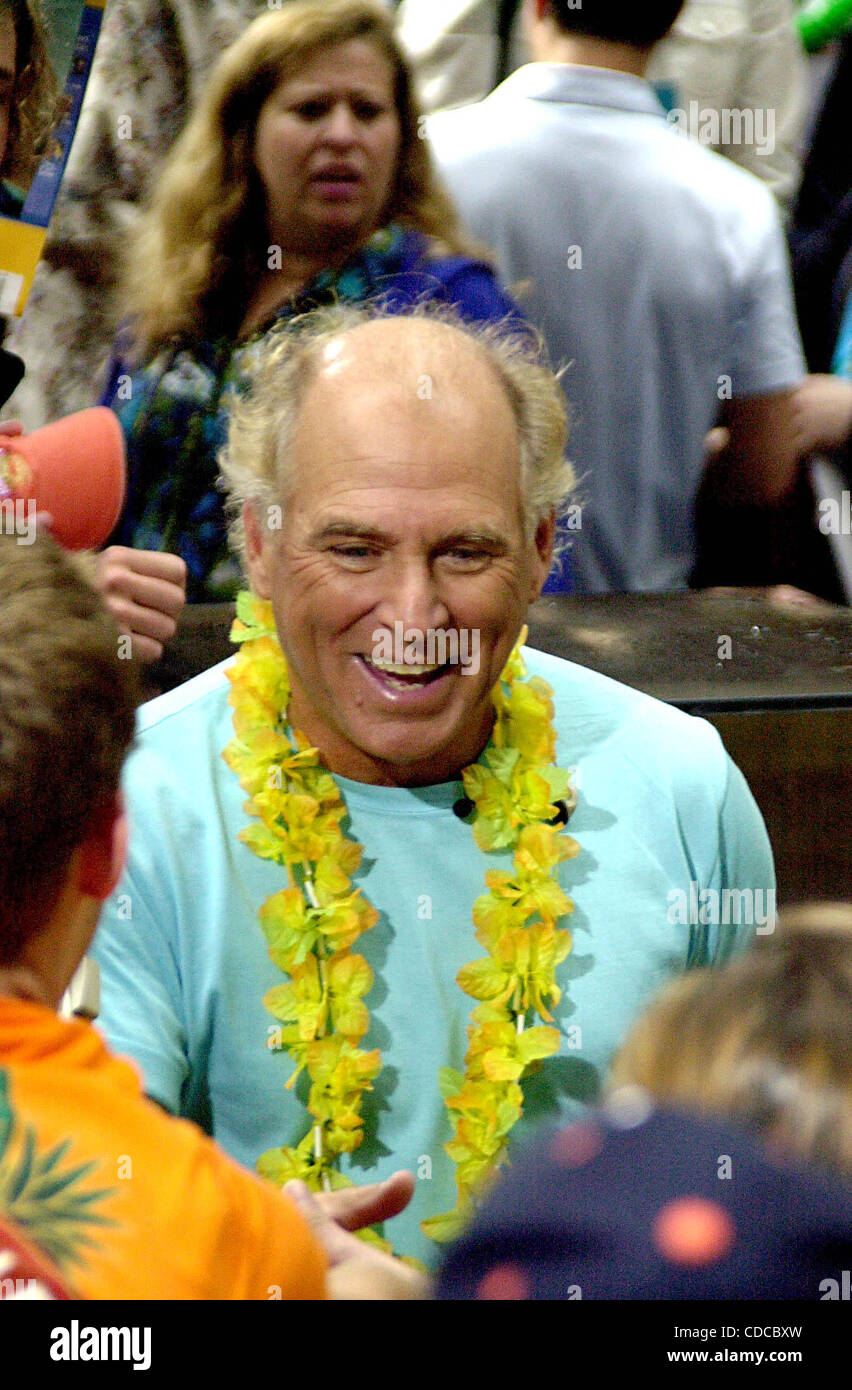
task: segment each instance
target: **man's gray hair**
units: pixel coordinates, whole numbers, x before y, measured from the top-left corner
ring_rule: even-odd
[[[559,383],[548,363],[540,335],[531,327],[501,324],[469,325],[453,309],[430,302],[392,315],[379,304],[339,304],[297,316],[266,336],[244,373],[248,390],[232,407],[227,445],[218,457],[227,498],[231,543],[245,565],[245,541],[241,516],[243,503],[250,502],[261,525],[288,505],[288,468],[296,422],[305,394],[325,364],[323,351],[337,338],[367,323],[388,319],[443,324],[476,346],[503,388],[514,417],[519,439],[521,492],[526,536],[531,542],[541,522],[565,506],[574,483],[574,472],[565,458],[567,423],[565,403]]]

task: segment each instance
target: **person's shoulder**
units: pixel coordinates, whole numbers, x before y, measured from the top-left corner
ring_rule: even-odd
[[[507,118],[509,131],[513,124],[508,114],[519,104],[513,99],[513,85],[510,78],[498,88],[479,100],[441,109],[428,115],[425,122],[426,133],[438,163],[456,162],[463,156],[476,153],[505,140]]]
[[[452,305],[465,320],[477,322],[499,322],[507,328],[522,331],[526,323],[519,307],[503,288],[494,265],[474,251],[453,251],[438,239],[416,230],[406,231],[405,259],[401,268],[403,275],[403,288],[408,298],[414,300],[433,299]]]
[[[676,781],[696,775],[719,778],[719,791],[726,778],[727,756],[717,732],[708,722],[590,668],[538,650],[525,647],[524,656],[529,675],[543,678],[553,691],[560,762],[601,755],[643,768],[655,780]]]
[[[123,783],[135,807],[164,805],[166,801],[181,805],[203,801],[224,768],[220,755],[232,736],[232,712],[228,703],[230,688],[225,672],[228,662],[223,662],[147,703],[137,711],[136,737],[124,768]]]
[[[230,686],[225,671],[233,658],[229,658],[162,695],[156,697],[142,705],[138,711],[136,729],[138,738],[149,738],[166,729],[173,730],[177,725],[183,730],[206,727],[220,719],[227,703]]]
[[[779,224],[780,219],[776,202],[767,184],[752,172],[679,130],[670,118],[660,126],[659,139],[665,141],[666,169],[671,179],[687,186],[706,203],[709,212],[735,220],[744,226]]]
[[[122,784],[134,828],[131,843],[132,856],[173,839],[178,827],[185,838],[215,832],[215,809],[234,791],[239,806],[238,780],[230,775],[222,754],[233,737],[232,710],[228,702],[230,686],[224,673],[227,663],[222,663],[142,706],[137,713],[136,737],[123,769]]]

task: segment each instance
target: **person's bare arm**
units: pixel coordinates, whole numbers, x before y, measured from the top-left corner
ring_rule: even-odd
[[[844,448],[852,438],[852,380],[830,374],[812,374],[807,377],[794,394],[794,421],[798,450],[802,456],[817,452],[830,452]]]
[[[784,392],[736,399],[727,402],[722,424],[728,429],[727,443],[714,457],[712,465],[714,476],[714,493],[729,502],[771,504],[779,502],[794,484],[801,452],[798,447],[795,420],[795,391],[791,389]]]

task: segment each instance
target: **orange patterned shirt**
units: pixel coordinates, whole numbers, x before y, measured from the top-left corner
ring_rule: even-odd
[[[132,1065],[111,1055],[96,1030],[87,1022],[63,1020],[43,1006],[0,996],[0,1225],[5,1218],[48,1257],[80,1297],[96,1299],[319,1299],[325,1297],[325,1257],[302,1217],[283,1195],[224,1155],[194,1124],[170,1117],[145,1098]]]

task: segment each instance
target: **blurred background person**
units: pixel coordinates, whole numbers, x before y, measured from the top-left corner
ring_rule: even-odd
[[[801,148],[807,112],[808,73],[806,55],[796,26],[794,0],[687,0],[672,29],[652,53],[646,74],[670,107],[697,112],[699,137],[707,146],[758,177],[772,191],[785,218],[789,216],[801,175]],[[735,113],[751,113],[752,120],[738,121]],[[729,121],[722,119],[725,112],[735,117]]]
[[[803,174],[796,201],[790,232],[797,310],[809,369],[817,375],[844,369],[833,362],[841,321],[852,292],[852,143],[848,137],[852,122],[852,27],[838,35],[829,23],[833,13],[847,12],[847,26],[852,18],[852,5],[822,3],[803,7],[803,19],[822,9],[824,21],[815,28],[812,41],[816,46],[812,60],[815,93],[812,129],[808,137]]]
[[[715,462],[715,479],[727,498],[765,506],[785,496],[796,477],[797,457],[792,418],[792,390],[804,377],[784,238],[776,206],[763,183],[693,140],[676,134],[644,73],[653,51],[682,9],[677,0],[660,0],[635,9],[602,4],[577,9],[563,0],[534,0],[527,11],[534,62],[515,72],[483,102],[431,116],[427,126],[439,166],[468,228],[495,248],[506,283],[527,286],[524,308],[544,336],[554,362],[570,364],[561,380],[572,412],[571,450],[584,505],[571,552],[577,590],[586,593],[677,590],[687,587],[698,556],[694,509],[705,466],[705,436],[721,419],[728,425],[727,447]]]
[[[639,1085],[662,1103],[727,1116],[760,1134],[777,1152],[831,1168],[852,1179],[852,905],[821,903],[784,911],[775,933],[759,938],[748,952],[719,971],[694,971],[666,987],[634,1026],[612,1064],[611,1086]]]
[[[494,1188],[466,1236],[449,1255],[438,1288],[446,1298],[837,1298],[852,1243],[852,905],[822,903],[784,911],[774,933],[758,937],[748,951],[717,970],[694,970],[666,986],[633,1026],[612,1063],[607,1104],[573,1127],[545,1137]]]
[[[48,54],[42,11],[38,0],[0,0],[0,215],[17,217],[38,165],[47,153],[50,137],[64,112],[63,96]]]
[[[450,200],[433,177],[427,142],[418,137],[418,119],[406,68],[384,9],[358,0],[328,0],[324,3],[294,3],[255,22],[223,57],[157,182],[150,208],[129,251],[128,334],[110,365],[104,403],[115,407],[127,435],[130,479],[126,509],[114,539],[133,548],[174,551],[187,562],[189,602],[228,599],[239,585],[238,565],[229,552],[216,457],[225,437],[227,400],[241,385],[244,364],[271,327],[320,303],[380,296],[394,309],[427,298],[453,304],[468,320],[498,320],[519,313],[460,226]]]
[[[646,75],[663,91],[668,105],[688,110],[693,101],[706,120],[704,142],[767,182],[786,215],[798,184],[800,144],[806,112],[807,72],[803,48],[795,25],[793,0],[688,0],[670,32],[655,49]],[[518,67],[532,60],[523,22],[524,0],[400,0],[399,38],[409,55],[417,79],[421,105],[429,112],[482,99]],[[771,112],[772,141],[739,139],[724,141],[722,110]]]
[[[138,221],[140,201],[186,120],[213,64],[257,14],[268,10],[263,0],[108,0],[76,133],[45,245],[22,319],[14,327],[14,347],[26,363],[26,376],[8,406],[31,430],[94,403],[121,315],[114,293],[126,253],[126,237]]]

